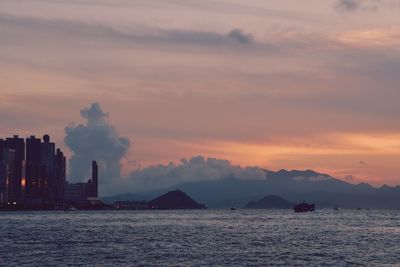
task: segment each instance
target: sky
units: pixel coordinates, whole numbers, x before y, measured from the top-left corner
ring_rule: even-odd
[[[160,164],[168,169],[169,162],[180,165],[200,154],[236,166],[257,166],[268,169],[313,169],[353,183],[366,182],[376,185],[400,183],[400,0],[201,0],[0,0],[0,136],[42,134],[48,133],[67,154],[70,168],[69,175],[76,179],[85,175],[79,159],[92,157],[91,152],[101,154],[109,176],[131,177],[134,170]],[[98,143],[92,143],[93,138],[81,139],[81,137],[98,137]],[[86,144],[90,143],[82,153],[78,147]],[[108,144],[99,148],[102,141]]]

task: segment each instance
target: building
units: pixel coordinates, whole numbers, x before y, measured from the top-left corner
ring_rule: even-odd
[[[87,190],[87,197],[97,198],[98,196],[98,166],[96,161],[93,161],[92,164],[92,179],[89,180],[86,186],[87,187],[86,192]]]
[[[96,161],[92,161],[92,178],[87,181],[89,182],[83,183],[66,183],[65,195],[65,199],[68,201],[77,202],[94,201],[98,200],[98,166]]]
[[[22,184],[24,179],[23,174],[24,170],[25,154],[25,143],[23,138],[19,138],[18,135],[15,135],[11,138],[6,138],[3,142],[3,152],[2,150],[3,158],[2,163],[6,169],[5,177],[0,177],[6,182],[5,189],[7,197],[4,201],[8,203],[16,203],[20,204],[23,200]]]
[[[26,139],[26,161],[25,165],[26,171],[26,197],[32,201],[36,200],[40,202],[43,197],[45,189],[44,187],[45,185],[45,169],[43,165],[42,167],[41,160],[41,139],[34,137],[36,136],[32,136]]]
[[[55,157],[54,167],[55,166],[54,174],[54,178],[51,182],[52,186],[52,190],[51,191],[53,192],[52,197],[53,201],[57,203],[57,202],[61,202],[64,200],[65,196],[66,174],[66,158],[63,153],[60,149],[57,149]]]
[[[5,159],[4,158],[3,154],[5,153],[4,146],[4,140],[2,139],[0,139],[0,206],[5,200],[5,194],[7,174],[6,164],[3,159]]]
[[[16,135],[10,138],[0,139],[0,208],[25,208],[32,209],[51,208],[78,203],[82,207],[98,207],[102,205],[98,198],[98,166],[96,161],[92,161],[92,176],[87,183],[77,183],[73,184],[66,181],[66,159],[63,153],[60,149],[56,149],[56,144],[50,141],[50,136],[46,134],[42,139],[31,136],[25,139],[21,138]]]
[[[0,162],[2,162],[3,158],[3,154],[4,144],[4,140],[2,139],[0,139]]]
[[[9,149],[3,149],[2,153],[2,160],[0,163],[0,206],[7,205],[15,202],[11,202],[10,194],[12,190],[11,186],[10,188],[10,183],[14,176],[14,172],[15,168],[14,169],[15,155],[15,150]]]
[[[50,135],[44,135],[42,140],[33,136],[31,136],[25,140],[16,135],[11,138],[0,139],[0,205],[15,205],[34,208],[47,207],[51,207],[64,202],[64,192],[66,176],[66,160],[64,155],[60,149],[55,150],[55,143],[50,142]]]
[[[86,188],[87,183],[68,183],[67,181],[65,189],[65,199],[69,202],[82,202],[87,200],[87,197]]]

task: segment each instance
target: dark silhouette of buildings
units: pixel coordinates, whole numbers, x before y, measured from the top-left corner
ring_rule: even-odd
[[[2,191],[0,194],[0,200],[11,203],[15,204],[19,203],[24,197],[24,188],[26,184],[26,180],[23,176],[24,167],[25,151],[25,146],[24,139],[20,138],[16,135],[11,138],[7,138],[4,140],[0,140],[2,151],[1,150],[3,164],[1,164],[0,179]]]
[[[53,201],[58,202],[65,199],[65,195],[66,175],[66,159],[63,153],[60,149],[57,149],[56,152],[54,159],[55,159],[54,170],[55,171],[54,175],[54,179],[51,180],[52,183],[50,184],[51,188],[50,193],[51,191],[50,197]]]
[[[44,135],[42,140],[34,136],[24,139],[14,135],[12,138],[0,139],[0,207],[9,207],[42,208],[46,207],[50,208],[62,205],[65,205],[66,201],[87,200],[89,198],[97,199],[98,195],[98,170],[97,163],[93,160],[92,169],[92,179],[87,183],[68,184],[66,181],[66,159],[63,153],[60,149],[56,150],[55,143],[51,142],[49,135]]]
[[[87,185],[87,195],[88,197],[97,198],[98,196],[98,166],[96,161],[93,161],[92,164],[92,179],[90,180],[89,181]]]
[[[98,166],[96,161],[92,161],[92,178],[86,183],[66,183],[65,199],[69,201],[81,202],[88,201],[94,202],[99,201],[98,196]]]

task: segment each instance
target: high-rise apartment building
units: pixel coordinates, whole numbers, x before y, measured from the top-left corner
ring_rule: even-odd
[[[25,139],[20,138],[16,135],[10,138],[0,139],[0,207],[9,207],[14,205],[19,207],[36,208],[63,206],[67,203],[91,201],[92,202],[96,200],[98,196],[98,166],[96,161],[92,161],[92,178],[86,183],[82,183],[70,184],[66,182],[66,159],[63,153],[60,149],[56,149],[55,143],[50,142],[50,135],[44,135],[42,139],[31,136]]]
[[[66,158],[60,150],[55,151],[55,144],[51,142],[49,135],[44,135],[43,141],[35,136],[31,136],[25,140],[17,136],[0,140],[0,204],[5,205],[38,206],[53,206],[64,201],[64,191],[66,175]]]

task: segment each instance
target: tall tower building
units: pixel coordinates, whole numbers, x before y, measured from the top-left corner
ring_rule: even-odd
[[[98,197],[98,166],[96,161],[92,161],[92,183],[93,193],[93,197]]]
[[[0,204],[4,205],[13,201],[10,199],[11,183],[13,176],[14,178],[14,174],[15,166],[14,168],[15,160],[15,150],[11,149],[6,149],[4,148],[1,154],[2,154],[2,160],[0,163]]]
[[[26,196],[32,198],[40,198],[41,191],[42,185],[42,179],[40,170],[41,168],[40,164],[41,154],[41,139],[34,137],[36,136],[32,136],[26,139],[26,165],[25,163],[26,169]]]
[[[40,160],[41,164],[45,166],[47,175],[51,177],[54,173],[54,167],[53,169],[54,163],[55,147],[55,143],[51,142],[50,141],[50,136],[48,135],[44,135],[43,138],[43,143],[41,143],[41,146],[40,151],[41,155]]]
[[[11,138],[7,138],[4,142],[4,149],[9,151],[12,150],[14,154],[12,162],[12,167],[10,166],[11,159],[8,158],[9,163],[8,169],[9,167],[8,173],[12,173],[9,178],[7,188],[8,186],[8,198],[9,202],[13,202],[20,203],[22,194],[23,166],[24,161],[25,157],[25,143],[23,138],[19,138],[18,135],[15,135]]]
[[[53,181],[54,183],[52,195],[52,199],[53,203],[59,202],[63,202],[64,198],[65,191],[66,177],[66,159],[63,153],[60,149],[57,149],[57,151],[55,157],[55,176]]]
[[[26,138],[26,162],[29,163],[35,163],[39,164],[40,163],[41,149],[41,139],[39,138],[37,138],[33,135],[29,137],[31,138]]]
[[[53,198],[51,192],[54,192],[55,184],[55,170],[54,166],[55,166],[54,162],[55,158],[55,144],[50,141],[50,136],[46,134],[43,137],[43,142],[40,146],[40,150],[41,156],[40,155],[41,175],[43,180],[42,183],[42,188],[41,192],[42,198],[48,201]]]
[[[51,207],[64,202],[64,195],[66,179],[66,158],[60,149],[55,150],[55,144],[51,142],[49,135],[44,135],[42,140],[32,135],[25,140],[16,135],[11,138],[0,139],[0,204],[7,205],[14,205],[19,204],[30,208],[47,207]]]
[[[0,162],[2,162],[3,158],[4,143],[4,140],[2,139],[0,139]]]
[[[12,181],[15,176],[14,172],[15,170],[15,150],[11,149],[4,149],[2,155],[3,153],[3,159],[0,165],[0,183],[1,181],[0,190],[0,199],[2,204],[13,203],[15,199],[11,199],[12,195]]]
[[[65,200],[70,201],[87,202],[87,205],[90,205],[92,207],[98,205],[101,203],[98,198],[98,165],[96,161],[92,161],[92,178],[87,181],[89,182],[83,183],[66,183],[65,192]]]
[[[5,164],[3,160],[4,146],[4,140],[2,139],[0,139],[0,205],[4,204],[5,202],[4,191],[5,193],[5,179],[6,175]]]

